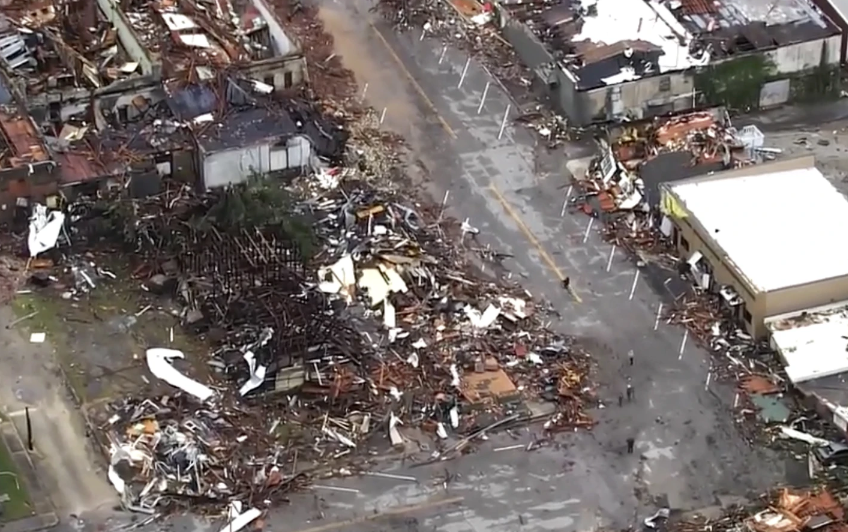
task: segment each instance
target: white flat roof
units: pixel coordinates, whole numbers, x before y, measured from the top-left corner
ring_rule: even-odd
[[[690,214],[694,216],[724,251],[742,274],[760,291],[768,292],[848,274],[848,246],[841,245],[835,239],[848,224],[848,202],[816,168],[811,167],[745,176],[710,179],[682,183],[670,186]]]
[[[848,302],[843,302],[836,305],[811,309],[804,316],[800,312],[765,319],[765,326],[770,330],[772,346],[777,350],[784,363],[787,375],[794,384],[843,373],[848,371]]]

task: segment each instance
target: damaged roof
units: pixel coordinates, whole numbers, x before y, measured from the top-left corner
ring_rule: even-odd
[[[296,44],[287,36],[273,12],[262,0],[244,0],[235,2],[217,0],[208,8],[191,0],[163,0],[151,2],[140,0],[131,0],[123,13],[137,39],[152,55],[155,61],[160,62],[166,75],[172,75],[197,66],[225,67],[231,64],[244,63],[278,57],[284,57],[298,52]]]
[[[538,0],[506,7],[514,16],[525,23],[547,47],[582,91],[669,72],[680,71],[707,64],[712,60],[740,53],[772,48],[838,34],[839,30],[806,0],[669,0],[660,2],[652,0]]]
[[[740,275],[746,278],[753,289],[762,292],[769,292],[848,275],[848,249],[833,244],[831,232],[810,227],[809,212],[799,208],[799,193],[803,194],[804,203],[816,205],[816,223],[821,229],[848,226],[848,202],[815,166],[812,156],[758,165],[665,185],[684,211],[702,226],[704,231],[726,255],[726,260],[735,265]]]
[[[37,95],[50,90],[81,89],[97,89],[140,73],[139,63],[133,60],[123,47],[117,31],[103,16],[94,0],[79,0],[62,4],[62,9],[57,9],[51,1],[15,2],[0,8],[0,56],[8,71],[24,79],[28,95]]]
[[[771,334],[771,341],[785,366],[786,374],[793,383],[797,384],[848,372],[848,339],[845,334],[848,329],[848,300],[835,304],[772,317],[765,320],[765,324]]]
[[[276,111],[261,107],[255,107],[242,110],[236,110],[224,117],[216,123],[210,125],[197,134],[198,144],[205,151],[212,152],[248,146],[272,139],[280,139],[298,133],[298,127],[286,111]]]
[[[95,161],[89,155],[76,151],[67,150],[57,151],[50,150],[29,116],[19,110],[16,106],[2,105],[0,109],[0,127],[2,131],[0,163],[0,171],[26,167],[31,174],[33,164],[51,163],[59,169],[57,179],[59,184],[66,185],[81,183],[104,176],[107,172],[104,166]]]
[[[20,168],[32,164],[51,160],[50,154],[40,137],[32,121],[28,115],[20,112],[13,106],[3,106],[0,110],[0,129],[2,129],[2,155],[0,155],[0,169]]]

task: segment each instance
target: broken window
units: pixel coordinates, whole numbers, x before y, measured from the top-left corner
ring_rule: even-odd
[[[686,238],[681,236],[680,241],[680,245],[685,251],[689,251],[689,244]]]
[[[288,71],[284,72],[284,86],[285,88],[289,88],[293,86],[293,74],[291,71]]]
[[[667,92],[671,90],[671,83],[669,75],[664,77],[660,78],[659,83],[659,91],[663,92]]]
[[[746,323],[750,325],[752,322],[752,316],[748,310],[743,306],[742,308],[742,312],[743,318]]]

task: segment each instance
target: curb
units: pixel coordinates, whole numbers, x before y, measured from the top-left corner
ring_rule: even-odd
[[[30,455],[26,450],[17,427],[13,421],[6,421],[0,425],[9,425],[14,436],[18,441],[22,450],[17,452],[7,445],[11,460],[17,464],[21,453],[25,456],[26,464],[33,474],[29,475],[20,473],[25,484],[30,485],[31,491],[37,491],[43,500],[52,510],[48,512],[0,524],[0,530],[16,532],[34,532],[53,527],[59,523],[59,519],[55,512],[55,507],[48,493],[41,484],[36,467]],[[0,437],[4,439],[3,444],[5,445],[6,432],[2,430]]]

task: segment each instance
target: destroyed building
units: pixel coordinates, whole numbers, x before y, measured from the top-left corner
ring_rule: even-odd
[[[16,3],[0,9],[0,54],[3,58],[2,64],[19,89],[27,108],[41,125],[61,126],[72,118],[89,122],[97,120],[95,108],[102,106],[98,100],[107,99],[121,117],[132,112],[137,96],[145,97],[163,83],[175,80],[198,82],[214,80],[218,72],[226,70],[257,81],[267,93],[281,92],[304,83],[306,76],[306,63],[298,44],[286,34],[270,8],[261,0],[222,3],[213,13],[191,1],[162,3],[134,2],[113,3],[106,0],[78,0],[54,5],[47,1],[34,2],[22,7]]]
[[[848,300],[836,303],[770,317],[764,321],[769,333],[771,346],[779,356],[789,380],[798,391],[813,399],[821,414],[848,436],[848,396],[846,382],[848,375],[848,343],[845,332],[848,328]]]
[[[208,85],[194,85],[178,90],[168,100],[170,108],[178,120],[192,123],[196,145],[198,182],[206,189],[244,182],[253,175],[300,170],[305,167],[317,167],[316,155],[332,158],[341,148],[327,132],[331,125],[321,126],[294,102],[276,103],[267,98],[259,105],[261,95],[255,95],[255,81],[227,79],[223,82],[225,90],[217,92]],[[231,111],[223,113],[219,120],[215,120],[214,114],[223,104]]]
[[[306,77],[305,60],[296,42],[286,34],[270,7],[262,0],[237,0],[216,3],[214,13],[190,0],[175,2],[152,2],[132,0],[122,3],[125,7],[114,12],[111,18],[117,27],[126,26],[135,40],[161,70],[161,76],[167,79],[189,75],[201,80],[212,78],[211,71],[233,66],[243,74],[271,86],[278,92],[300,84]],[[106,0],[97,0],[103,10],[114,9],[114,4]]]
[[[174,83],[150,88],[145,91],[98,98],[93,115],[98,130],[89,137],[100,156],[133,177],[130,183],[130,194],[137,197],[157,191],[159,184],[144,175],[169,176],[203,190],[247,181],[251,176],[290,172],[297,173],[323,164],[318,158],[331,161],[341,153],[344,139],[338,127],[317,114],[308,104],[295,98],[278,98],[268,93],[264,83],[244,77],[222,74],[214,80],[189,84]],[[58,132],[59,142],[73,146],[78,143],[67,138],[86,126],[67,122]]]
[[[73,182],[97,180],[106,175],[123,175],[133,196],[157,191],[157,176],[169,176],[204,187],[244,181],[249,175],[298,168],[313,162],[316,151],[323,155],[338,148],[336,140],[302,103],[291,101],[289,90],[307,81],[306,64],[298,43],[286,34],[275,14],[263,0],[220,1],[213,10],[189,0],[178,2],[156,2],[83,0],[60,2],[41,1],[0,5],[0,66],[6,74],[9,98],[17,100],[18,113],[35,125],[37,135],[50,145],[52,155],[74,163],[77,175]],[[61,185],[57,175],[47,188],[15,187],[7,196],[13,200],[21,197],[41,200]],[[227,173],[227,178],[209,177],[214,171]],[[259,118],[268,112],[273,118]]]
[[[624,2],[620,0],[538,0],[531,2],[506,2],[500,16],[504,34],[549,93],[553,104],[576,125],[626,118],[636,119],[719,104],[742,110],[777,106],[793,100],[838,93],[838,66],[840,59],[841,29],[806,0],[782,0],[776,3],[759,0],[681,0]]]
[[[86,183],[92,180],[107,177],[110,173],[105,166],[74,150],[56,150],[47,143],[49,139],[42,135],[31,117],[27,114],[14,90],[10,86],[6,77],[0,72],[0,139],[2,150],[0,157],[0,220],[7,221],[13,218],[16,206],[28,207],[25,198],[50,196],[63,189]]]
[[[816,168],[813,156],[744,167],[660,185],[662,197],[663,224],[696,283],[703,290],[720,294],[723,305],[751,335],[760,338],[769,334],[764,322],[767,318],[848,299],[848,258],[841,247],[833,245],[827,227],[840,227],[848,222],[848,202]],[[811,226],[803,210],[798,208],[799,193],[814,204],[819,215],[817,226]]]
[[[306,77],[306,64],[298,44],[285,33],[271,9],[263,0],[245,0],[237,2],[221,2],[213,12],[189,0],[181,2],[150,2],[130,1],[117,3],[106,0],[78,0],[60,3],[41,0],[23,3],[13,3],[0,9],[0,51],[4,65],[25,89],[27,107],[50,107],[52,113],[75,102],[85,103],[102,91],[112,92],[131,86],[154,84],[164,79],[187,78],[198,80],[212,79],[215,70],[233,68],[280,91],[299,85]]]

